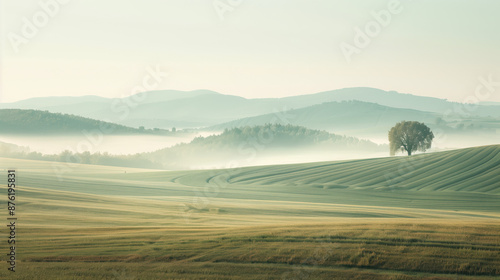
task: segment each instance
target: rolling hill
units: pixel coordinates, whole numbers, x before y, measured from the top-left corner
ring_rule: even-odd
[[[151,133],[154,131],[146,130],[142,130],[112,123],[72,115],[57,113],[51,113],[47,111],[14,109],[0,109],[0,134],[7,135],[22,134],[26,135],[33,134],[69,134],[82,133],[83,130],[88,132],[96,130],[108,134],[126,134]],[[166,131],[155,131],[158,133]]]
[[[383,158],[341,162],[304,164],[298,165],[285,165],[271,169],[264,167],[253,167],[231,176],[227,183],[238,185],[259,185],[264,186],[278,183],[285,186],[295,186],[305,188],[342,189],[365,190],[377,190],[394,192],[401,191],[488,193],[494,195],[500,196],[500,145],[493,145],[442,152],[423,154],[412,157]],[[493,207],[500,211],[500,204]],[[212,180],[218,180],[214,176]]]
[[[389,107],[425,111],[440,114],[447,112],[456,115],[464,111],[463,104],[451,102],[441,99],[399,93],[371,88],[346,88],[319,93],[279,98],[246,99],[238,96],[226,95],[207,90],[189,91],[177,91],[171,90],[146,92],[139,95],[120,98],[103,98],[94,96],[74,97],[51,97],[31,99],[10,103],[0,104],[0,108],[36,109],[59,113],[73,114],[137,127],[141,125],[151,128],[170,128],[174,126],[181,128],[190,128],[210,126],[243,118],[273,113],[285,110],[296,109],[320,104],[326,102],[335,102],[355,100],[373,103]],[[480,106],[460,117],[467,117],[477,115],[484,117],[489,116],[496,118],[500,117],[500,106],[487,104]]]
[[[300,219],[330,219],[334,217],[405,217],[489,217],[500,218],[500,145],[494,145],[410,156],[280,165],[259,166],[212,170],[164,171],[73,164],[2,158],[0,168],[6,169],[10,166],[22,166],[25,171],[22,178],[22,186],[25,198],[41,196],[46,192],[52,193],[66,196],[70,199],[87,195],[117,200],[127,197],[134,200],[186,203],[189,209],[176,209],[177,215],[168,212],[151,216],[160,225],[169,225],[173,222],[182,222],[184,211],[190,212],[194,218],[196,213],[202,214],[197,222],[201,225],[207,222],[247,224],[271,223],[277,220],[287,221],[291,216]],[[45,172],[44,168],[51,170],[59,165],[65,168],[61,174]],[[219,208],[220,215],[203,215],[210,208]],[[71,209],[73,205],[62,199],[53,205],[64,203],[64,208]],[[42,223],[45,221],[26,219],[25,223]],[[140,220],[141,225],[155,225],[147,220]],[[268,216],[270,220],[261,221],[261,216]],[[165,215],[171,218],[156,220]],[[26,206],[25,211],[36,205]],[[101,223],[107,222],[104,218]]]

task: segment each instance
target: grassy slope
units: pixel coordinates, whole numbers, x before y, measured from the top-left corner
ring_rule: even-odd
[[[270,273],[269,279],[368,279],[456,279],[453,273],[463,274],[463,279],[491,278],[487,275],[500,275],[500,245],[498,220],[500,216],[499,173],[500,145],[475,148],[417,156],[340,162],[332,162],[219,170],[167,172],[85,165],[69,165],[25,160],[1,159],[0,169],[16,168],[18,176],[18,214],[22,236],[18,245],[20,279],[63,279],[76,274],[85,279],[152,279],[161,275],[174,279],[235,279],[236,274],[245,279],[266,279]],[[398,174],[399,170],[406,170],[411,166],[413,171],[410,175],[388,176],[392,181],[386,181],[386,174]],[[53,170],[65,170],[60,177]],[[5,269],[0,272],[0,277],[7,275]],[[466,274],[477,275],[470,278]]]
[[[290,184],[306,186],[315,186],[319,185],[328,188],[333,188],[341,186],[353,189],[372,189],[397,191],[402,190],[431,191],[462,191],[482,193],[500,194],[500,182],[498,178],[500,167],[500,145],[471,148],[431,154],[422,154],[410,157],[385,158],[343,162],[336,162],[320,164],[315,163],[311,164],[292,165],[272,168],[258,167],[248,169],[231,177],[230,182],[234,183],[257,184],[264,185],[277,183],[282,184]]]

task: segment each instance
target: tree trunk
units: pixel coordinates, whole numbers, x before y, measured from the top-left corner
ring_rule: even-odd
[[[407,152],[409,157],[410,155],[411,157],[411,150],[409,150]]]

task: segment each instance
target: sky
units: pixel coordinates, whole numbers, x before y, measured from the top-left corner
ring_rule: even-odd
[[[39,96],[72,96],[95,95],[113,98],[127,96],[143,89],[160,90],[164,89],[187,90],[206,89],[247,98],[280,97],[312,93],[348,87],[371,87],[462,102],[485,101],[500,101],[500,16],[500,1],[425,0],[421,1],[301,0],[137,0],[133,1],[61,0],[12,1],[0,0],[0,102],[10,102]],[[482,86],[486,91],[485,81],[490,85],[488,94],[477,94],[477,88]]]

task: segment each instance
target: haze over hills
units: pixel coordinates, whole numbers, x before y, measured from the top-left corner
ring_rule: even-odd
[[[285,110],[297,109],[320,104],[326,102],[356,100],[373,103],[390,107],[425,111],[442,114],[452,117],[457,114],[461,117],[484,116],[500,117],[500,105],[478,105],[473,108],[466,107],[462,104],[431,97],[426,97],[381,90],[373,88],[360,88],[347,88],[312,94],[279,98],[270,98],[248,99],[231,95],[225,95],[206,90],[188,91],[189,92],[170,90],[154,91],[142,93],[133,96],[112,99],[93,96],[75,97],[51,97],[30,99],[11,103],[0,104],[0,108],[15,108],[48,110],[52,112],[73,114],[137,127],[141,125],[150,128],[170,128],[174,126],[178,128],[190,128],[210,126],[243,118],[273,113]]]
[[[227,163],[231,162],[233,166],[243,166],[263,164],[308,162],[352,158],[363,158],[375,156],[387,156],[388,145],[378,145],[367,140],[361,140],[356,138],[332,134],[325,131],[313,130],[298,126],[273,124],[261,126],[244,127],[227,130],[221,134],[204,137],[197,137],[189,143],[184,143],[150,152],[124,155],[115,155],[107,153],[91,153],[87,151],[76,152],[68,149],[56,154],[43,154],[30,148],[8,143],[0,142],[0,157],[5,157],[54,161],[65,161],[69,159],[74,163],[96,164],[117,166],[164,169],[172,170],[217,168],[226,167]]]

